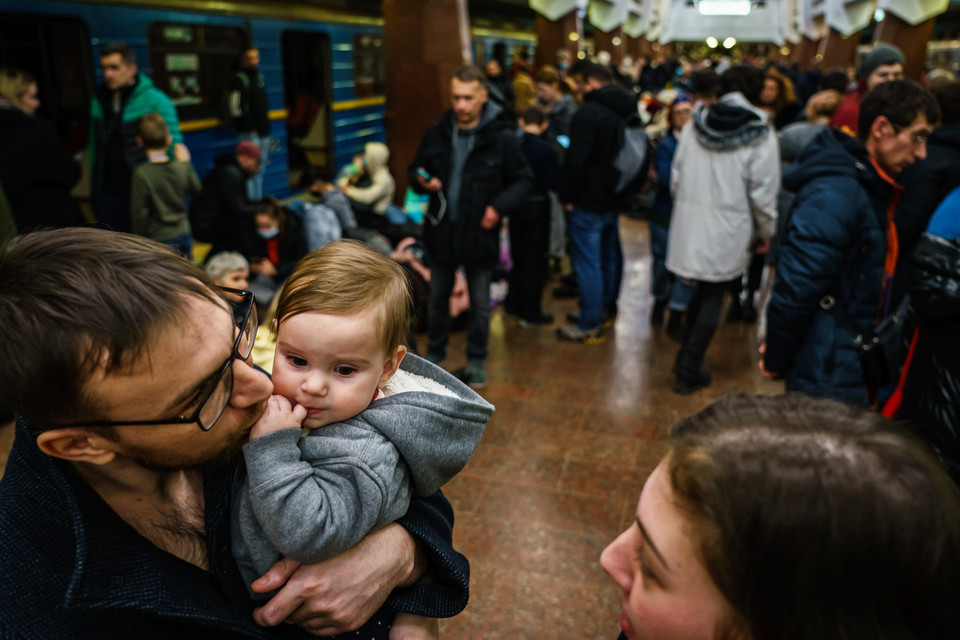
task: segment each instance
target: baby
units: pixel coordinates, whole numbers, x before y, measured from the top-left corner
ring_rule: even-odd
[[[247,476],[239,486],[232,515],[234,556],[248,586],[283,557],[306,563],[318,562],[347,550],[368,534],[405,515],[412,495],[431,495],[464,467],[479,441],[494,407],[443,369],[407,353],[403,342],[408,330],[411,300],[403,270],[393,261],[360,242],[340,240],[308,255],[296,265],[279,295],[275,324],[277,344],[273,368],[274,394],[244,448]]]

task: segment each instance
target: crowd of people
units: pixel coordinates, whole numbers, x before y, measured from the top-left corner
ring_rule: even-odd
[[[238,142],[201,180],[192,166],[172,102],[140,71],[129,46],[115,43],[100,49],[104,80],[92,102],[89,159],[93,215],[101,228],[87,228],[71,194],[81,167],[37,117],[37,81],[25,71],[0,69],[0,135],[17,151],[0,161],[0,196],[11,240],[0,249],[1,402],[18,414],[17,437],[0,488],[0,564],[6,577],[0,631],[15,637],[184,636],[291,638],[320,634],[415,640],[437,637],[436,618],[458,614],[468,599],[468,563],[452,546],[453,511],[439,489],[468,462],[494,409],[482,398],[496,278],[509,280],[503,309],[526,331],[556,324],[542,306],[551,257],[566,256],[570,272],[554,295],[579,297],[578,311],[553,329],[558,340],[596,346],[613,337],[624,275],[619,223],[624,212],[647,217],[652,261],[650,324],[679,341],[672,392],[686,395],[713,384],[704,359],[727,304],[727,321],[759,322],[760,371],[785,381],[785,396],[729,396],[671,428],[668,453],[645,483],[632,525],[605,549],[600,562],[623,592],[623,636],[681,639],[802,637],[948,638],[960,625],[960,417],[960,362],[953,338],[960,315],[960,176],[956,170],[960,83],[940,74],[932,91],[903,78],[904,56],[892,45],[878,45],[861,63],[851,88],[847,72],[807,73],[764,61],[630,61],[618,66],[559,55],[556,64],[533,70],[526,55],[459,68],[449,80],[450,107],[425,131],[407,176],[410,189],[427,199],[421,224],[399,206],[388,146],[372,141],[345,167],[310,167],[300,179],[303,194],[285,203],[262,191],[268,101],[255,47],[244,49],[225,99]],[[451,372],[443,368],[456,315],[465,318],[467,365]],[[879,339],[893,319],[904,358]],[[429,336],[421,359],[412,335],[417,327]],[[203,261],[195,255],[195,242],[211,245]]]

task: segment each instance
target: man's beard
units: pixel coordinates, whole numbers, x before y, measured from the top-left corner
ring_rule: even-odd
[[[131,447],[124,454],[145,468],[159,472],[166,472],[192,470],[204,471],[214,469],[235,466],[242,457],[242,447],[247,441],[250,429],[264,412],[265,402],[248,408],[242,417],[240,427],[231,434],[230,438],[220,449],[199,454],[192,452],[162,453],[138,447]],[[216,430],[216,423],[211,429]]]

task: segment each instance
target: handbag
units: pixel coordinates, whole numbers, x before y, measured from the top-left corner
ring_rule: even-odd
[[[855,336],[854,341],[858,348],[862,373],[865,385],[872,388],[879,388],[898,380],[909,350],[909,346],[916,320],[909,296],[905,296],[896,310],[877,323],[869,333],[860,333],[856,331],[844,313],[836,304],[835,298],[830,294],[821,298],[820,305],[822,309],[831,313],[842,327]]]

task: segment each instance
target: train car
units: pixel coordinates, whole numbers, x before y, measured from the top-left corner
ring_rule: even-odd
[[[0,0],[0,64],[24,69],[37,76],[42,104],[40,115],[53,121],[72,153],[85,149],[90,96],[103,75],[98,63],[100,48],[113,41],[125,42],[135,50],[138,66],[177,104],[182,130],[200,176],[211,168],[215,157],[234,148],[236,133],[221,122],[223,98],[243,48],[251,44],[260,50],[260,69],[267,85],[271,125],[263,191],[284,198],[296,189],[299,175],[308,164],[340,169],[370,141],[385,142],[385,71],[382,17],[326,10],[302,4],[229,1],[216,3],[216,10],[190,0],[126,0],[122,2],[59,0]],[[532,55],[535,35],[485,29],[475,35],[475,47],[492,51],[494,46],[526,47]]]

